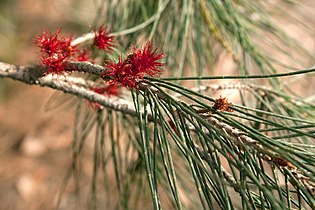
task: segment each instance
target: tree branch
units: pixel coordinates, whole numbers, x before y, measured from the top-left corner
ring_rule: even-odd
[[[20,81],[27,84],[34,85],[38,85],[44,87],[49,87],[53,89],[59,90],[76,96],[82,98],[86,99],[92,102],[96,102],[105,107],[126,114],[134,116],[137,115],[133,104],[126,100],[116,97],[106,97],[102,95],[98,94],[88,88],[92,86],[93,82],[82,80],[84,79],[69,76],[59,75],[51,75],[43,76],[45,72],[46,68],[42,66],[37,65],[33,66],[25,66],[13,65],[1,62],[0,63],[0,77],[9,78]],[[103,67],[89,63],[68,62],[67,66],[67,70],[75,70],[97,74],[99,74],[103,69]]]
[[[9,64],[0,62],[0,77],[5,78],[9,78],[20,81],[27,84],[34,85],[38,85],[44,87],[49,87],[53,89],[59,90],[76,96],[82,98],[86,99],[92,102],[96,102],[105,107],[119,112],[133,116],[138,115],[132,103],[126,100],[117,97],[113,97],[109,98],[94,92],[88,88],[96,84],[90,81],[87,81],[81,78],[74,77],[61,75],[51,75],[43,76],[47,69],[44,67],[39,65],[31,66],[22,66]],[[78,71],[100,75],[106,70],[104,67],[87,62],[67,62],[66,67],[66,71]],[[230,184],[238,191],[238,188],[235,180],[234,180],[232,175],[227,172],[223,167],[222,169],[225,177]],[[201,156],[205,161],[205,152],[196,144],[194,145]],[[151,122],[153,119],[150,113],[148,117]],[[141,88],[148,88],[148,86],[143,86],[142,84]]]
[[[62,75],[48,75],[44,76],[46,71],[45,67],[39,65],[31,66],[22,66],[9,64],[0,62],[0,77],[9,78],[20,81],[27,84],[34,85],[38,85],[44,87],[48,87],[86,99],[91,102],[96,102],[108,109],[114,110],[126,114],[133,116],[137,115],[134,105],[129,101],[116,97],[106,97],[95,92],[89,89],[96,84],[91,81],[87,81],[80,78]],[[243,132],[223,122],[222,122],[211,116],[207,116],[207,120],[217,129],[222,130],[228,134],[231,140],[238,146],[239,146],[237,142],[240,141],[246,145],[252,147],[257,151],[262,154],[262,158],[273,163],[279,167],[284,167],[290,171],[294,176],[298,180],[314,195],[314,184],[311,180],[295,167],[291,165],[291,163],[283,158],[271,157],[269,152],[262,147],[257,141],[250,137],[245,135]],[[67,62],[65,65],[67,71],[77,71],[94,74],[100,76],[107,71],[104,67],[87,62]],[[225,171],[225,177],[235,189],[237,192],[238,190],[234,179],[231,179],[232,176]],[[205,156],[205,151],[202,151],[198,145],[195,146],[202,157]],[[140,85],[140,89],[151,88],[150,86]],[[149,112],[148,120],[152,121],[153,119]],[[159,93],[154,88],[152,91],[156,93],[159,98]]]

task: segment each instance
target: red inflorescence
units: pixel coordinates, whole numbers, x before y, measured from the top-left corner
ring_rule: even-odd
[[[219,97],[221,98],[216,99],[214,105],[212,107],[213,109],[223,111],[233,112],[233,111],[232,107],[231,109],[232,103],[228,102],[228,99],[226,98],[222,98],[222,96]]]
[[[105,76],[111,78],[110,83],[113,84],[117,84],[124,87],[134,88],[137,86],[137,82],[144,77],[145,74],[152,76],[157,76],[161,72],[161,68],[164,64],[159,61],[164,57],[164,52],[158,52],[156,47],[154,50],[152,44],[150,41],[142,49],[138,49],[134,48],[132,53],[125,59],[119,58],[118,62],[109,62],[105,64],[106,68],[110,71]]]
[[[48,70],[46,73],[50,73],[57,74],[63,73],[65,69],[64,62],[69,60],[82,61],[86,61],[90,60],[91,48],[80,49],[79,46],[75,46],[71,45],[72,40],[73,42],[73,37],[60,36],[60,28],[54,34],[43,31],[41,35],[36,38],[36,44],[40,49],[40,58],[42,63],[47,66]],[[100,49],[107,51],[113,48],[113,36],[110,36],[106,30],[106,28],[102,26],[95,34],[94,44]]]
[[[75,47],[71,46],[72,37],[59,37],[60,30],[57,30],[54,34],[48,33],[44,31],[43,30],[42,35],[37,37],[36,42],[37,46],[40,48],[41,52],[40,59],[41,57],[41,62],[48,67],[48,72],[46,73],[54,73],[58,74],[64,71],[64,69],[63,62],[76,53],[76,51]]]
[[[165,65],[160,61],[164,56],[164,52],[158,52],[158,49],[153,47],[152,42],[147,42],[141,49],[133,48],[131,54],[124,59],[120,57],[117,62],[109,61],[105,62],[105,67],[109,70],[101,76],[104,78],[109,79],[109,84],[117,86],[121,86],[131,88],[136,88],[138,83],[145,75],[156,76],[161,72],[161,67]],[[79,45],[74,46],[71,44],[73,40],[73,37],[60,36],[60,30],[57,30],[54,34],[43,31],[41,35],[36,38],[36,44],[40,49],[41,55],[40,53],[41,62],[48,67],[47,73],[59,74],[65,72],[65,61],[75,60],[76,61],[89,61],[91,54],[91,45],[90,48],[79,48]],[[95,32],[94,42],[93,44],[103,51],[112,50],[114,37],[109,35],[109,33],[104,26],[101,26],[98,31]]]
[[[112,50],[113,46],[114,46],[113,43],[114,37],[110,35],[108,31],[106,31],[107,28],[103,26],[101,26],[98,31],[95,32],[94,45],[98,48],[104,51],[107,51]]]
[[[36,43],[38,47],[40,47],[42,53],[46,53],[49,55],[50,55],[61,52],[60,51],[61,45],[62,47],[64,43],[60,40],[58,36],[60,32],[60,30],[58,30],[54,33],[56,34],[49,34],[45,31],[42,32],[42,35],[37,37],[37,41]]]

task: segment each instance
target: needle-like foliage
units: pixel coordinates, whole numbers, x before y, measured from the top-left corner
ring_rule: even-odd
[[[143,77],[132,81],[129,98],[134,106],[133,114],[105,109],[96,113],[94,118],[84,118],[80,124],[88,124],[89,120],[95,120],[94,171],[91,192],[92,207],[96,208],[101,206],[116,209],[135,209],[144,208],[150,201],[152,209],[315,209],[314,189],[315,185],[315,159],[314,140],[315,136],[314,105],[288,93],[282,80],[273,75],[296,67],[300,68],[313,61],[314,57],[295,40],[280,30],[272,20],[272,9],[291,5],[283,1],[278,1],[278,6],[264,1],[247,1],[187,0],[175,1],[165,0],[112,1],[99,5],[99,10],[94,23],[103,22],[111,26],[112,34],[120,43],[119,49],[127,49],[133,47],[132,43],[153,40],[156,46],[162,46],[165,53],[166,70],[160,78]],[[229,55],[237,70],[231,74],[243,76],[215,77],[223,74],[213,68],[224,53]],[[82,133],[75,138],[75,144],[83,145],[86,136]],[[255,80],[245,78],[254,75],[271,75],[261,79],[257,76]],[[224,80],[216,85],[217,79],[234,79],[232,84]],[[78,149],[74,149],[74,164],[79,156]],[[191,82],[181,83],[185,76],[191,76]],[[275,59],[270,52],[281,55],[282,59]],[[99,188],[105,191],[105,197],[100,197]],[[295,53],[288,53],[288,49],[293,49]],[[118,64],[123,62],[119,56]],[[128,61],[124,65],[132,65]]]
[[[314,58],[308,50],[301,47],[301,43],[282,31],[273,20],[273,11],[298,6],[283,0],[272,1],[222,0],[114,0],[102,2],[98,7],[94,25],[105,24],[110,27],[111,34],[106,27],[67,42],[67,47],[76,47],[87,40],[94,40],[91,45],[103,49],[101,66],[88,63],[73,62],[85,60],[87,56],[78,55],[75,59],[66,58],[58,59],[57,67],[51,60],[55,55],[49,53],[41,59],[46,61],[49,73],[55,70],[64,72],[81,71],[95,75],[82,81],[72,77],[58,78],[58,82],[45,78],[28,76],[28,83],[51,87],[86,99],[93,109],[85,105],[86,101],[80,100],[77,105],[72,150],[73,161],[64,181],[64,187],[73,175],[78,192],[80,188],[80,176],[89,147],[94,148],[90,158],[93,162],[90,191],[87,203],[89,209],[278,209],[315,209],[315,107],[312,96],[307,100],[290,93],[291,83],[280,78],[293,78],[295,74],[315,72],[314,68],[307,69],[307,65],[314,64]],[[48,39],[50,44],[61,46],[57,33],[50,34],[53,44],[47,33],[38,38],[38,44],[44,51]],[[216,69],[224,54],[233,67],[227,76],[225,69]],[[306,31],[312,30],[297,18],[290,19]],[[23,81],[24,77],[15,77],[5,71],[2,75]],[[54,53],[65,55],[63,45],[60,50]],[[305,70],[298,72],[287,72],[296,68]]]
[[[128,131],[129,141],[123,143],[131,146],[130,140],[138,154],[134,156],[137,168],[129,178],[117,180],[117,185],[125,185],[119,188],[124,201],[121,207],[130,208],[133,201],[139,204],[147,202],[137,200],[138,196],[145,198],[145,194],[150,193],[154,209],[173,207],[179,209],[219,208],[226,209],[263,209],[314,208],[314,106],[298,98],[291,96],[282,90],[281,82],[276,78],[270,78],[270,83],[274,88],[258,85],[263,80],[256,80],[255,85],[250,81],[239,81],[233,85],[214,85],[206,80],[202,82],[196,78],[194,84],[206,84],[192,90],[164,80],[146,78],[142,83],[146,88],[133,91],[132,96],[137,114],[137,121],[123,120],[124,126],[128,121],[133,129]],[[241,76],[255,73],[268,74],[293,67],[305,65],[314,58],[295,41],[283,32],[272,21],[268,11],[269,4],[263,1],[215,1],[209,0],[189,1],[176,1],[160,0],[158,1],[112,1],[99,11],[105,12],[107,24],[111,25],[115,35],[121,42],[124,48],[130,47],[130,43],[144,39],[154,40],[157,45],[163,46],[166,54],[167,74],[180,78],[185,75],[206,76],[217,74],[211,67],[215,65],[220,54],[224,52],[230,54]],[[224,100],[226,107],[218,110],[218,98],[212,98],[220,90],[234,90],[235,103],[231,104]],[[295,61],[294,65],[270,56],[270,50]],[[117,173],[117,177],[127,174],[125,169]],[[129,155],[123,152],[118,158],[122,159]],[[288,49],[293,49],[298,53],[288,54]],[[146,179],[137,184],[136,180],[141,177]],[[131,185],[135,187],[135,194],[131,193]],[[136,195],[142,190],[147,193]],[[283,1],[278,1],[280,5],[285,5]],[[118,159],[115,154],[112,159]]]

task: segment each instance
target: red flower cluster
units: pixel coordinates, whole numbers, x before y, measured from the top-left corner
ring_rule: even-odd
[[[48,69],[46,73],[60,74],[65,71],[65,63],[68,61],[89,61],[93,47],[94,46],[103,51],[109,51],[113,49],[114,45],[113,43],[114,37],[109,35],[106,27],[101,26],[98,30],[85,36],[79,38],[73,41],[73,37],[60,36],[60,30],[57,30],[54,34],[43,31],[41,35],[36,38],[36,44],[40,49],[40,57],[41,61]],[[116,96],[120,95],[118,88],[122,86],[129,88],[136,88],[138,83],[145,75],[156,76],[161,72],[161,67],[165,65],[160,61],[164,56],[164,52],[158,52],[157,48],[153,48],[152,43],[150,41],[140,49],[133,48],[131,53],[127,58],[123,59],[119,57],[118,62],[109,61],[104,65],[108,70],[101,75],[104,80],[109,80],[108,84],[102,87],[94,87],[90,89],[100,95],[104,95],[108,97],[115,95]],[[92,38],[94,38],[93,43],[86,47],[82,48],[81,44]],[[94,102],[90,103],[91,107],[103,108],[100,104]]]
[[[94,45],[98,48],[104,51],[107,51],[112,50],[114,38],[113,36],[110,36],[108,31],[106,31],[106,27],[102,26],[101,26],[97,32],[95,32],[95,34]]]
[[[36,44],[40,49],[40,53],[41,51],[40,57],[42,64],[48,67],[47,73],[51,73],[60,74],[65,70],[64,63],[66,61],[72,60],[77,61],[88,61],[90,57],[91,51],[90,53],[91,48],[81,49],[77,46],[74,46],[70,43],[73,41],[73,37],[59,36],[61,30],[57,30],[54,34],[48,33],[45,31],[42,32],[42,35],[36,37]],[[114,39],[113,36],[109,36],[108,31],[107,33],[105,29],[102,25],[97,32],[94,32],[95,36],[93,44],[104,51],[112,49],[113,45],[112,43]]]
[[[161,68],[164,64],[158,61],[164,57],[164,52],[157,52],[157,48],[153,49],[152,42],[148,42],[142,49],[133,48],[133,52],[125,59],[119,58],[118,62],[109,62],[105,64],[106,68],[110,71],[106,74],[104,76],[111,78],[110,83],[113,84],[117,84],[124,87],[134,88],[137,86],[137,82],[144,77],[145,73],[146,74],[153,77],[158,75],[161,71],[160,66]]]
[[[63,71],[64,70],[63,63],[66,59],[72,56],[76,51],[75,47],[71,46],[72,37],[59,37],[60,30],[56,30],[55,34],[48,33],[44,31],[43,31],[41,36],[38,36],[36,42],[37,46],[40,48],[41,52],[40,58],[41,58],[42,63],[48,67],[48,72],[46,73],[57,73],[57,74]]]
[[[228,99],[226,98],[222,98],[222,96],[219,97],[221,98],[216,99],[214,105],[212,107],[213,109],[223,111],[233,112],[234,110],[231,108],[232,104],[233,103],[228,102]]]

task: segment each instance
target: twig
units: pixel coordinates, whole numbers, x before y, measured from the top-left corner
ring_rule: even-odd
[[[76,46],[87,41],[92,40],[95,38],[95,32],[91,32],[86,34],[85,34],[79,37],[78,37],[71,42],[71,46]]]
[[[133,116],[138,115],[132,103],[126,100],[120,98],[114,97],[109,98],[94,92],[89,89],[93,83],[82,79],[69,76],[59,75],[51,75],[43,76],[46,71],[46,68],[42,66],[25,66],[13,65],[1,62],[0,63],[0,77],[9,78],[20,81],[27,84],[34,85],[38,85],[44,87],[48,87],[74,95],[81,98],[84,98],[92,102],[96,102],[108,109],[110,109]],[[258,142],[254,139],[246,135],[241,131],[221,121],[210,115],[206,117],[209,123],[210,123],[217,129],[225,131],[228,135],[229,139],[233,141],[235,145],[240,146],[240,142],[253,148],[260,153],[262,158],[273,163],[279,167],[288,169],[300,183],[308,189],[313,196],[315,190],[313,181],[306,176],[288,161],[283,158],[277,157],[267,150]],[[100,76],[106,70],[104,67],[86,62],[68,62],[65,68],[69,71],[80,71],[95,74]],[[225,177],[234,187],[236,182],[224,169]],[[198,145],[195,146],[201,157],[205,157],[204,151],[202,151]],[[162,95],[153,90],[159,98],[164,99],[163,94]],[[150,87],[142,84],[141,89],[150,88]],[[153,120],[153,119],[150,113],[149,120]]]
[[[0,62],[0,77],[9,78],[20,81],[27,84],[34,85],[38,85],[44,87],[49,87],[53,89],[59,90],[70,94],[78,96],[76,97],[84,98],[92,102],[96,102],[105,107],[110,109],[124,113],[129,115],[136,116],[136,112],[133,104],[126,100],[120,98],[114,97],[109,98],[102,95],[96,93],[90,90],[91,83],[85,81],[80,78],[77,78],[69,76],[66,77],[62,75],[51,75],[43,76],[45,68],[41,66],[25,66],[13,65]],[[80,71],[88,72],[89,69],[98,70],[99,68],[98,66],[88,63],[84,63],[80,64],[76,62],[71,62],[72,67],[78,66]],[[94,71],[95,74],[97,71]]]
[[[100,76],[107,73],[108,70],[104,67],[96,64],[93,64],[89,62],[80,62],[72,61],[68,61],[64,63],[65,69],[67,71],[78,71],[86,73],[93,74],[99,76]]]
[[[240,148],[242,148],[241,141],[245,145],[249,146],[251,148],[255,149],[258,153],[260,157],[269,162],[271,162],[280,168],[284,168],[291,172],[298,181],[315,197],[315,183],[308,177],[304,175],[302,171],[300,171],[290,162],[284,158],[278,156],[272,152],[262,146],[259,142],[252,138],[248,136],[243,132],[238,129],[218,120],[213,117],[208,117],[207,120],[216,128],[225,131],[227,134],[229,139],[233,141],[234,144]]]
[[[109,98],[92,91],[88,88],[96,84],[95,83],[79,78],[69,76],[57,75],[51,75],[43,76],[46,69],[42,66],[25,66],[13,65],[0,62],[0,77],[9,78],[20,81],[27,84],[34,85],[38,85],[44,87],[49,87],[53,89],[59,90],[76,96],[82,98],[84,98],[92,102],[96,102],[105,107],[119,112],[133,116],[138,115],[132,103],[126,100],[117,97],[113,98],[114,97]],[[67,66],[67,70],[72,71],[76,70],[79,71],[93,73],[97,75],[101,72],[107,70],[100,66],[85,62],[84,63],[76,62],[68,62]],[[224,176],[231,185],[237,190],[236,186],[236,182],[233,177],[223,167],[222,169]],[[195,146],[201,157],[205,160],[205,154],[199,146],[196,143]],[[150,113],[148,115],[149,121],[154,120]],[[141,89],[148,88],[145,84],[141,86]]]

